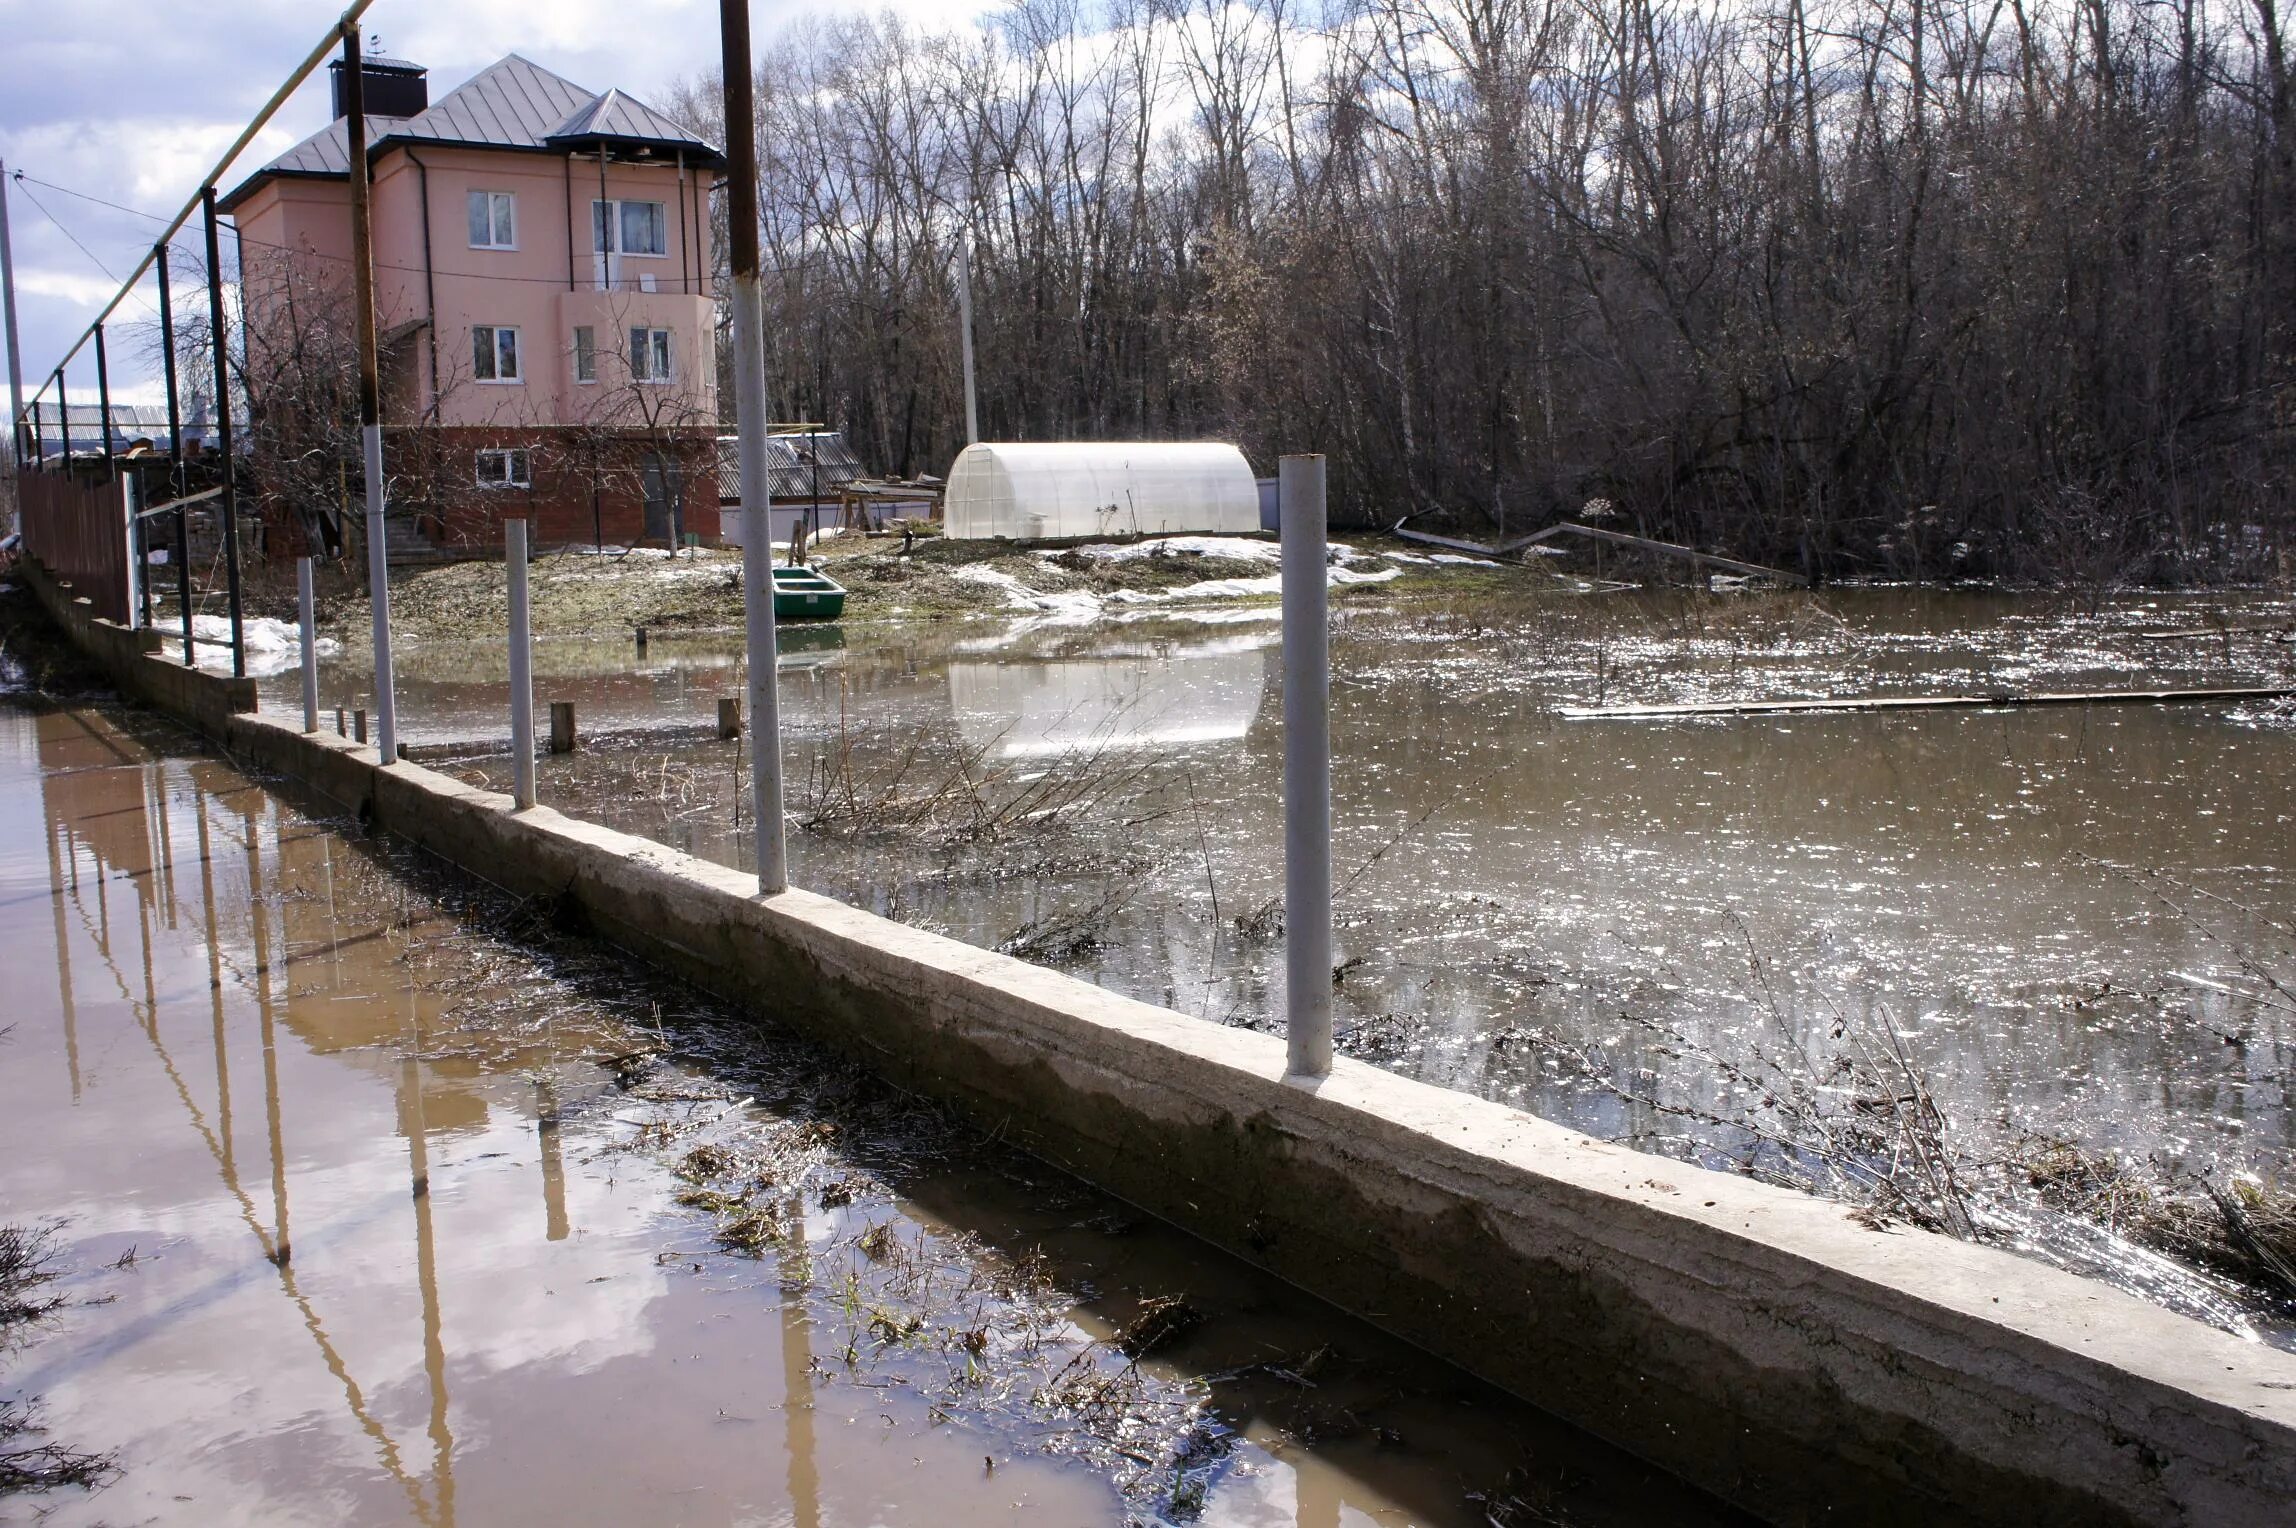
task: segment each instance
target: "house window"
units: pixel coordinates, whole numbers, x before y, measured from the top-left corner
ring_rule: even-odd
[[[667,328],[634,327],[629,331],[631,372],[634,381],[652,383],[666,383],[674,380],[671,345],[671,330]]]
[[[517,383],[523,381],[520,365],[517,328],[510,326],[473,326],[473,377],[480,382]]]
[[[664,202],[616,201],[593,201],[593,237],[594,251],[634,255],[667,256],[667,222]]]
[[[573,331],[573,372],[577,383],[595,383],[597,379],[595,333],[593,326],[576,326]]]
[[[485,488],[525,488],[531,485],[529,452],[524,448],[512,449],[481,449],[476,454],[476,484]]]
[[[514,198],[513,193],[480,191],[471,191],[468,196],[469,240],[471,247],[485,249],[512,249],[516,248]]]

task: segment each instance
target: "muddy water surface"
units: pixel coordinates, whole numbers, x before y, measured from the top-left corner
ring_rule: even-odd
[[[1758,1117],[1779,1085],[1841,1091],[1845,1067],[1906,1059],[1938,1100],[1951,1144],[1981,1172],[2049,1139],[2176,1174],[2286,1181],[2292,1168],[2290,1046],[2296,1015],[2296,724],[2273,703],[1841,714],[1638,722],[1565,719],[1561,707],[1708,699],[2287,684],[2296,674],[2285,598],[2124,596],[2095,601],[1881,589],[1806,595],[1609,594],[1508,603],[1483,592],[1451,602],[1343,600],[1336,620],[1334,734],[1342,1046],[1365,1058],[1663,1151],[1764,1170]],[[1272,611],[1240,607],[1173,621],[828,627],[797,630],[782,675],[799,883],[1221,1022],[1280,1028],[1280,698]],[[657,639],[645,654],[618,640],[543,645],[542,693],[579,702],[587,731],[656,728],[544,766],[546,800],[733,864],[747,862],[736,749],[694,731],[741,682],[736,650],[717,638]],[[2288,1328],[2208,1280],[2022,1210],[1995,1235],[2224,1324],[2288,1341]],[[460,644],[416,653],[401,703],[421,738],[500,736],[498,649]],[[499,786],[504,762],[467,747],[455,768]],[[2204,626],[2270,626],[2190,641],[2146,636]]]
[[[996,1148],[796,1043],[754,1030],[513,905],[347,830],[127,713],[0,706],[0,935],[12,957],[0,1052],[0,1204],[9,1220],[55,1223],[74,1304],[0,1380],[42,1397],[58,1438],[118,1454],[115,1484],[40,1502],[49,1522],[1232,1524],[1726,1523],[1731,1517],[1668,1480],[1070,1181]]]

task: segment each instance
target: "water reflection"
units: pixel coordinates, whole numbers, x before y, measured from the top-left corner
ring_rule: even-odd
[[[1266,639],[1240,639],[1088,657],[952,661],[947,666],[948,698],[961,738],[978,755],[999,760],[1240,741],[1259,714],[1273,648]]]
[[[64,1218],[77,1303],[8,1380],[46,1396],[59,1436],[121,1451],[125,1477],[101,1495],[48,1502],[56,1525],[139,1519],[267,1522],[666,1521],[1116,1523],[1126,1509],[1108,1476],[1029,1451],[1026,1436],[943,1414],[910,1388],[853,1368],[849,1338],[816,1340],[841,1315],[836,1290],[803,1269],[860,1230],[815,1207],[806,1244],[763,1266],[716,1255],[659,1159],[632,1148],[626,1110],[677,1124],[692,1106],[639,1103],[600,1061],[640,1044],[610,1004],[464,928],[470,909],[403,879],[376,845],[343,839],[215,761],[161,755],[99,713],[26,715],[0,707],[0,934],[54,961],[58,985],[22,994],[0,1079],[0,1199],[14,1216]],[[1048,1248],[1059,1275],[1097,1291],[1073,1319],[1105,1338],[1103,1302],[1186,1288],[1227,1334],[1183,1367],[1157,1362],[1158,1385],[1252,1371],[1267,1353],[1346,1349],[1356,1367],[1317,1394],[1427,1442],[1420,1452],[1370,1446],[1361,1423],[1299,1415],[1303,1392],[1265,1379],[1230,1379],[1210,1416],[1233,1415],[1246,1436],[1213,1486],[1207,1522],[1477,1522],[1459,1480],[1500,1478],[1528,1450],[1596,1465],[1572,1502],[1587,1523],[1725,1521],[1710,1505],[1560,1429],[1155,1227],[1092,1228],[1116,1209],[986,1166],[919,1184],[927,1200],[869,1212],[957,1247]],[[777,1410],[787,1468],[759,1470],[757,1447]]]

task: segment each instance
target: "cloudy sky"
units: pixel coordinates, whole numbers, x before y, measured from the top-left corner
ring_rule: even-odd
[[[241,0],[196,12],[215,19],[203,31],[179,0],[0,0],[0,157],[10,169],[9,208],[27,395],[140,259],[162,224],[98,205],[86,196],[167,217],[197,189],[199,177],[340,14],[342,0]],[[507,52],[518,52],[590,89],[619,86],[643,98],[716,62],[719,48],[715,0],[376,0],[364,23],[387,52],[429,66],[434,98]],[[955,19],[982,8],[973,0],[752,0],[757,43],[811,12],[894,9],[922,19]],[[303,87],[238,163],[241,176],[327,122],[331,106],[323,68]],[[114,398],[156,402],[161,395],[128,342],[115,341]],[[93,358],[84,352],[67,377],[78,398],[94,400]],[[148,300],[131,299],[118,317],[129,324],[154,318]]]

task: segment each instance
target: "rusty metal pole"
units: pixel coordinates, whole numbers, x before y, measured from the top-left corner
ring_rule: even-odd
[[[212,182],[202,189],[209,296],[214,394],[222,491],[219,500],[226,568],[228,604],[234,677],[245,677],[246,670],[234,452],[229,401],[230,361],[221,282],[216,191]]]
[[[768,427],[763,346],[763,307],[751,40],[747,0],[720,0],[724,114],[728,159],[728,229],[742,519],[749,704],[753,733],[751,785],[759,894],[783,892],[787,881],[777,683],[777,650],[769,508],[770,491],[765,442]]]
[[[398,758],[395,706],[395,683],[391,646],[383,465],[380,440],[378,347],[374,307],[370,193],[359,26],[347,19],[342,26],[344,99],[351,203],[353,300],[359,358],[361,439],[365,488],[365,519],[370,588],[378,758],[386,768]]]

